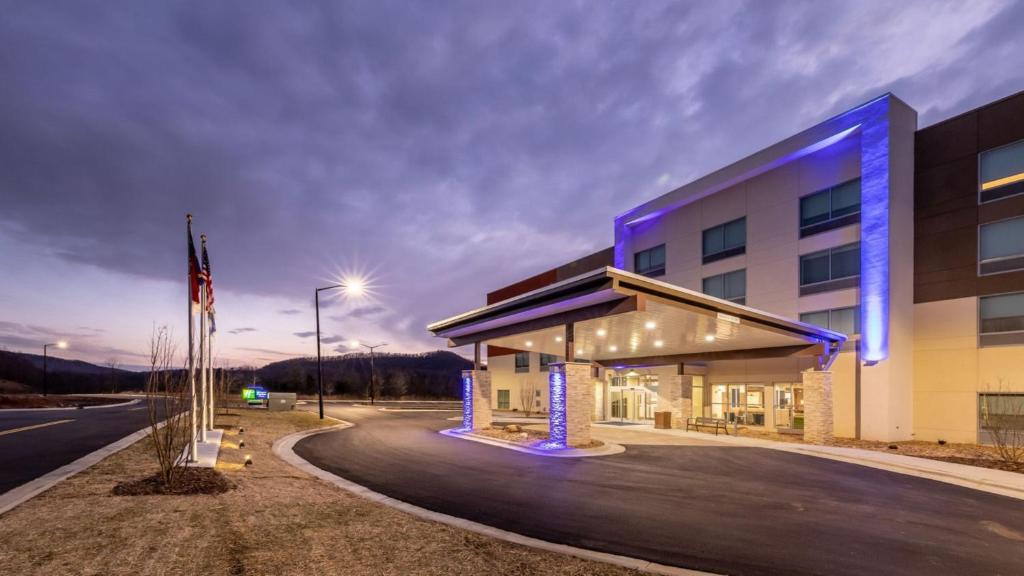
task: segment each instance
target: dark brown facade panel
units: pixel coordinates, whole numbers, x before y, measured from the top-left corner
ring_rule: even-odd
[[[978,126],[979,135],[978,139],[979,151],[983,151],[1024,139],[1024,93],[1020,93],[979,109]]]
[[[953,282],[976,282],[977,274],[977,266],[973,263],[959,267],[940,269],[938,270],[916,273],[914,277],[915,284],[937,284]]]
[[[977,141],[978,117],[977,110],[919,131],[915,136],[915,170],[927,170],[935,167],[966,156],[974,156],[977,152]]]
[[[977,289],[975,279],[970,280],[963,280],[929,284],[915,284],[914,303],[921,303],[976,296]]]
[[[918,236],[915,240],[915,272],[918,273],[977,265],[977,232],[975,227],[956,229],[945,233],[926,236]]]
[[[944,212],[931,216],[918,218],[915,222],[914,237],[924,237],[952,232],[962,229],[976,229],[978,212],[976,207],[969,207],[951,211]]]
[[[1024,291],[1024,271],[1016,271],[982,276],[977,279],[977,295],[981,296]]]
[[[557,275],[556,270],[552,269],[491,292],[487,294],[487,303],[488,305],[503,301],[557,282]]]
[[[928,216],[945,211],[978,206],[978,172],[976,155],[970,155],[915,174],[915,212],[922,216]]]
[[[488,358],[511,355],[517,352],[515,349],[492,345],[486,345],[486,354]]]
[[[614,265],[614,247],[609,247],[577,260],[556,268],[557,281],[561,281],[596,269]]]
[[[1024,215],[1024,195],[1020,195],[1001,200],[980,205],[978,208],[978,216],[979,224],[988,223]]]

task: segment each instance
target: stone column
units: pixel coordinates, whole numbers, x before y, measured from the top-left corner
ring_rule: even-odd
[[[693,376],[675,375],[659,376],[657,412],[668,411],[672,413],[671,428],[685,428],[686,422],[692,415]]]
[[[590,432],[591,418],[594,408],[594,381],[591,375],[591,365],[587,363],[567,362],[549,365],[550,408],[549,417],[549,431],[550,441],[554,446],[569,447],[589,444],[591,440]]]
[[[802,373],[802,377],[804,393],[804,441],[814,444],[824,444],[830,442],[834,437],[832,391],[832,373],[828,371],[809,370]]]
[[[477,430],[490,427],[492,422],[491,397],[491,376],[488,371],[480,370],[464,370],[462,374],[463,402],[463,430]]]

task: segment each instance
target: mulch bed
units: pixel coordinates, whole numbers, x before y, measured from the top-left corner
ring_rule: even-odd
[[[110,491],[114,496],[178,495],[219,494],[232,490],[235,486],[222,474],[213,468],[183,468],[176,473],[173,484],[169,486],[164,484],[159,473],[145,478],[120,483]]]

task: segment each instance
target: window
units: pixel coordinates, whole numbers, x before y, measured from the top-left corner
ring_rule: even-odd
[[[1024,216],[991,223],[980,226],[979,231],[979,273],[984,275],[1024,269]]]
[[[746,229],[744,217],[703,231],[703,260],[704,264],[745,253]]]
[[[983,347],[988,346],[1013,345],[1024,344],[1024,292],[981,297],[979,301],[979,345]]]
[[[860,316],[858,307],[847,307],[820,311],[800,313],[800,321],[805,323],[819,326],[834,331],[849,335],[860,334]]]
[[[859,243],[842,246],[800,256],[800,296],[827,291],[854,287],[858,285],[858,277],[860,273],[860,247]]]
[[[1017,142],[981,153],[979,165],[979,201],[983,203],[1019,194],[1024,193],[1024,139]]]
[[[651,277],[659,276],[665,274],[665,245],[663,244],[652,248],[638,252],[634,256],[634,270],[636,273]]]
[[[500,410],[510,410],[510,390],[504,389],[498,389],[497,392],[497,408]]]
[[[744,269],[734,271],[714,276],[708,277],[703,279],[703,292],[709,295],[736,303],[745,305],[746,273]]]
[[[1007,444],[1014,444],[1019,439],[1024,439],[1024,393],[979,393],[978,424],[979,428],[978,441],[983,444],[994,444],[994,435],[1002,435]]]
[[[529,372],[529,352],[517,352],[515,355],[515,372],[520,373]]]
[[[859,222],[860,218],[860,208],[861,182],[859,178],[814,193],[800,199],[800,238]]]
[[[549,371],[549,364],[558,362],[558,356],[554,355],[542,353],[538,356],[540,356],[540,371]]]

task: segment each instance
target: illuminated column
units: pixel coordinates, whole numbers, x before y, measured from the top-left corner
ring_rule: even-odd
[[[549,417],[550,443],[556,447],[571,447],[589,444],[591,440],[590,432],[591,418],[594,408],[594,381],[591,375],[591,367],[590,363],[566,362],[549,365],[550,408]]]
[[[491,376],[489,372],[482,370],[467,370],[462,372],[463,404],[463,424],[462,429],[467,430],[482,429],[490,427],[492,422],[491,399]]]
[[[804,440],[813,444],[825,444],[833,439],[832,373],[828,371],[809,370],[802,373],[804,400],[804,414],[805,418],[804,431]]]

